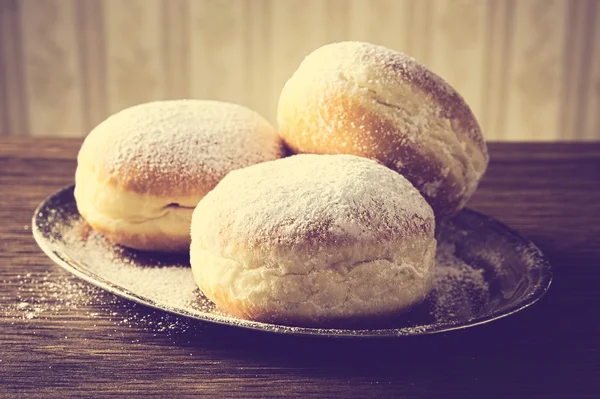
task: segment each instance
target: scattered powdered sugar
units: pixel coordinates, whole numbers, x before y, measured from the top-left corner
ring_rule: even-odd
[[[79,219],[68,228],[61,232],[61,243],[64,253],[68,258],[82,260],[87,270],[92,273],[96,279],[118,287],[120,291],[126,292],[154,303],[159,303],[172,309],[193,309],[204,312],[214,312],[214,306],[199,291],[194,281],[189,264],[189,257],[185,254],[151,254],[113,245],[100,234],[90,229],[83,220]]]
[[[453,244],[447,243],[439,243],[436,255],[436,265],[432,290],[427,298],[433,318],[438,322],[451,322],[455,320],[467,320],[480,313],[490,299],[489,286],[484,276],[484,269],[473,268],[455,255],[455,248]]]
[[[164,264],[159,260],[150,260],[139,254],[121,247],[113,246],[97,232],[91,231],[83,241],[79,233],[79,229],[75,228],[62,236],[69,249],[66,253],[73,259],[86,259],[86,264],[95,275],[140,296],[148,298],[158,298],[174,307],[184,307],[189,305],[190,298],[181,296],[181,292],[193,291],[196,287],[191,275],[189,265],[185,264],[186,260],[170,260],[168,264]]]
[[[132,328],[138,328],[155,333],[180,334],[189,330],[192,326],[187,318],[157,310],[153,310],[137,304],[126,301],[80,279],[59,270],[53,270],[40,273],[29,273],[17,276],[16,281],[3,280],[4,284],[12,283],[17,285],[17,294],[13,301],[2,310],[5,316],[11,318],[15,321],[28,321],[36,324],[38,320],[52,320],[62,317],[67,324],[70,317],[81,317],[82,313],[84,317],[99,322],[106,320],[116,325]]]
[[[383,334],[416,334],[434,331],[444,325],[460,323],[480,316],[489,300],[488,283],[482,270],[469,265],[456,256],[454,244],[440,241],[436,258],[436,269],[432,291],[423,304],[418,306],[406,316],[399,317],[391,326],[371,327],[367,330],[308,329],[264,324],[237,319],[221,312],[200,292],[194,283],[187,256],[152,255],[113,246],[99,234],[93,231],[81,220],[74,207],[61,209],[53,209],[44,214],[44,225],[38,227],[43,230],[50,229],[48,243],[51,247],[73,263],[77,269],[94,278],[96,282],[103,285],[110,284],[117,293],[137,296],[141,301],[168,311],[235,325],[278,332],[342,335]],[[14,317],[27,321],[62,314],[74,314],[88,308],[88,318],[108,318],[116,324],[136,328],[142,328],[155,333],[175,333],[186,331],[189,327],[188,319],[167,312],[155,311],[125,301],[81,280],[57,271],[53,271],[38,275],[29,274],[19,277],[19,293],[8,313]]]
[[[14,317],[19,317],[27,319],[48,318],[61,313],[68,313],[93,304],[101,302],[106,305],[112,305],[117,302],[116,297],[104,296],[104,291],[70,275],[47,271],[43,273],[29,273],[17,276],[17,296],[9,313]]]

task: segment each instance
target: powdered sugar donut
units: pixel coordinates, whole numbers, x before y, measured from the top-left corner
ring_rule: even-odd
[[[260,164],[232,172],[198,203],[192,218],[190,261],[196,282],[205,295],[225,311],[242,318],[286,324],[311,326],[385,317],[399,313],[422,301],[430,288],[436,244],[434,237],[435,220],[432,209],[411,183],[397,173],[372,160],[350,155],[298,155]]]
[[[488,163],[487,146],[475,117],[461,96],[442,79],[410,57],[384,47],[362,42],[343,42],[323,46],[307,56],[284,87],[279,100],[278,117],[280,133],[292,152],[328,154],[347,153],[374,159],[401,173],[417,187],[430,204],[438,217],[448,217],[459,211],[475,191]]]
[[[257,163],[276,159],[282,156],[282,143],[274,128],[260,115],[240,105],[214,101],[190,100],[174,100],[147,103],[128,108],[110,117],[98,125],[86,138],[79,152],[76,174],[75,196],[79,212],[90,225],[115,243],[138,249],[160,251],[188,251],[190,241],[189,232],[192,213],[198,202],[230,171]]]

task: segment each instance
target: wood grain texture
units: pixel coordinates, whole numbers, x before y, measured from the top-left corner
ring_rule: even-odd
[[[514,0],[503,1],[489,0],[486,4],[486,32],[485,49],[486,53],[483,66],[484,72],[483,93],[481,117],[479,120],[485,136],[500,139],[504,139],[506,123],[506,101],[508,97],[508,89],[506,82],[508,75],[510,40],[510,33],[512,29],[512,22],[514,15]]]
[[[391,48],[411,54],[411,44],[415,41],[411,34],[410,28],[411,20],[411,15],[406,11],[410,9],[410,0],[352,0],[350,4],[348,20],[348,36],[345,40],[370,41]],[[400,10],[404,12],[397,12]]]
[[[358,40],[378,43],[410,54],[448,80],[470,103],[488,139],[517,141],[546,140],[600,140],[600,71],[599,0],[208,0],[0,0],[0,134],[82,136],[108,115],[136,103],[185,97],[208,98],[237,102],[254,109],[274,123],[280,89],[307,53],[331,41]]]
[[[561,91],[560,82],[563,75],[562,65],[564,42],[566,3],[554,0],[529,0],[515,2],[514,21],[514,28],[511,32],[512,48],[513,53],[510,57],[509,72],[506,84],[509,84],[509,95],[507,101],[507,131],[512,133],[508,138],[518,140],[524,138],[516,136],[528,132],[528,139],[537,140],[556,139],[560,137],[558,125],[560,119]]]
[[[406,9],[402,10],[409,15],[408,24],[408,33],[410,38],[406,53],[423,63],[428,64],[429,60],[430,41],[431,39],[430,11],[432,7],[432,1],[428,1],[410,0],[407,5]]]
[[[163,40],[161,52],[163,55],[163,59],[167,91],[166,98],[170,99],[185,98],[190,97],[190,89],[187,83],[191,80],[189,54],[190,42],[190,9],[187,0],[163,0],[162,9],[163,15],[162,15],[164,27],[163,32]]]
[[[0,104],[0,136],[4,135],[8,135],[9,127],[7,117],[8,112],[6,108],[6,102],[2,101]],[[3,62],[0,59],[0,98],[5,98],[6,94],[6,84],[4,80]],[[0,54],[2,54],[2,44],[0,40]]]
[[[591,32],[592,50],[585,49],[589,52],[589,61],[591,65],[588,71],[588,79],[582,82],[585,86],[585,98],[589,99],[581,105],[585,108],[585,118],[583,118],[583,125],[580,135],[586,139],[592,139],[600,137],[600,42],[600,9],[600,0],[592,0],[590,9],[587,14],[587,18],[593,22],[589,27]]]
[[[325,27],[325,38],[326,42],[336,42],[348,40],[351,25],[349,21],[350,19],[350,12],[352,5],[352,1],[342,0],[331,0],[326,2],[325,1],[323,12],[324,12],[327,23]]]
[[[24,59],[25,93],[28,100],[28,118],[30,129],[37,132],[49,132],[60,131],[65,136],[78,137],[85,128],[83,122],[84,110],[82,102],[82,82],[81,69],[76,40],[77,36],[75,4],[75,0],[50,0],[41,2],[36,0],[23,0],[21,11],[22,48]]]
[[[269,97],[273,107],[271,114],[267,116],[269,120],[276,122],[276,108],[281,90],[287,80],[294,72],[305,56],[328,41],[325,29],[315,27],[326,27],[330,22],[326,17],[325,10],[326,2],[318,0],[288,0],[284,1],[270,1],[270,37],[271,47],[269,58],[271,74],[269,78],[269,85],[265,88],[264,95]]]
[[[57,398],[68,396],[101,397],[164,397],[193,396],[255,398],[271,397],[420,398],[596,398],[600,389],[600,329],[596,304],[600,299],[600,144],[490,144],[492,164],[470,206],[501,220],[536,242],[551,260],[556,275],[551,290],[539,303],[508,318],[468,330],[414,339],[355,340],[285,337],[189,322],[186,331],[171,333],[148,328],[149,321],[162,322],[164,315],[109,295],[95,294],[95,300],[77,307],[63,306],[41,318],[15,317],[12,313],[21,298],[35,295],[40,286],[34,280],[71,281],[76,290],[87,291],[86,285],[53,264],[36,245],[28,228],[34,208],[50,193],[72,182],[80,140],[0,138],[0,255],[0,397]],[[49,307],[66,298],[48,297],[39,302]],[[142,326],[125,322],[133,318],[147,320]]]
[[[106,56],[109,113],[113,113],[130,106],[155,99],[164,98],[166,94],[164,65],[162,61],[161,48],[162,25],[161,24],[162,4],[160,0],[108,0],[103,2],[105,8]]]
[[[477,118],[481,120],[483,112],[484,75],[485,71],[484,64],[486,54],[485,49],[486,3],[476,0],[445,0],[438,1],[432,11],[431,32],[431,43],[429,67],[440,72],[443,78],[454,87],[460,87],[462,95],[470,106]]]
[[[5,134],[24,135],[32,131],[28,124],[28,103],[26,97],[23,54],[20,22],[21,4],[18,0],[0,0],[0,61],[3,76],[0,80],[3,82],[0,100],[3,111],[4,119],[0,126],[3,125]]]
[[[229,0],[207,0],[198,2],[191,2],[189,11],[191,24],[190,31],[190,84],[192,97],[234,102],[249,106],[247,99],[248,83],[247,69],[243,67],[246,62],[248,49],[245,42],[247,27],[246,5],[243,1]]]
[[[272,122],[275,122],[274,115],[278,98],[272,96],[267,92],[271,86],[272,73],[271,56],[271,45],[270,24],[271,17],[270,0],[246,0],[246,10],[248,31],[246,37],[246,45],[248,49],[248,63],[243,67],[247,68],[247,82],[249,89],[248,97],[248,105],[265,117],[271,117]]]
[[[83,81],[80,88],[83,102],[84,132],[88,131],[108,116],[107,81],[107,74],[105,62],[106,56],[104,43],[105,27],[105,20],[104,9],[102,0],[79,0],[75,3],[76,9],[76,14],[78,49]]]
[[[588,54],[582,54],[587,50],[585,45],[588,39],[585,34],[589,34],[587,24],[589,20],[586,15],[589,11],[589,5],[587,1],[568,2],[565,16],[567,25],[572,27],[566,34],[564,45],[563,72],[565,78],[562,82],[561,92],[563,100],[562,105],[563,111],[560,115],[561,118],[559,128],[563,135],[567,136],[581,131],[581,125],[582,119],[579,112],[577,99],[582,95],[581,91],[583,88],[582,84],[586,79],[584,71]],[[568,137],[573,139],[576,137]]]

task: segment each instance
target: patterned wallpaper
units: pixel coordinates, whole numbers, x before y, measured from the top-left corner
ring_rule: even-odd
[[[136,103],[152,100],[188,97],[226,100],[252,107],[274,122],[278,95],[283,84],[307,53],[328,42],[353,39],[375,42],[408,53],[429,66],[458,89],[473,108],[489,140],[581,140],[600,139],[600,0],[0,0],[0,135],[82,136],[109,114]]]

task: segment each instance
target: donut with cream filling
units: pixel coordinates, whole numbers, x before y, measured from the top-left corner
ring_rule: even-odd
[[[198,100],[172,100],[147,103],[128,108],[111,116],[94,128],[84,141],[77,158],[75,197],[79,213],[93,228],[115,243],[140,250],[165,251],[189,251],[191,215],[198,202],[230,171],[283,157],[283,146],[275,129],[259,114],[240,105],[222,102]]]

